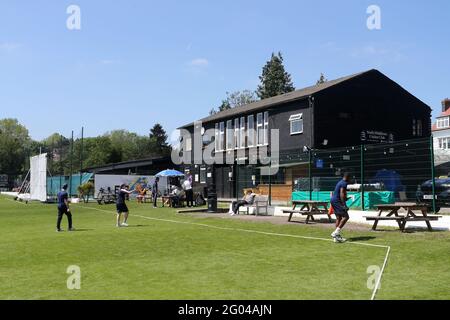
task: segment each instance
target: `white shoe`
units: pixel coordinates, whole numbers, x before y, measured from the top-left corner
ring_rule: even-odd
[[[229,216],[233,216],[237,214],[233,212],[229,214],[231,215]]]
[[[122,222],[121,227],[127,227],[130,226],[126,223],[123,223]]]
[[[119,228],[122,226],[120,224],[116,224],[116,227]]]
[[[337,243],[346,243],[344,242],[348,241],[339,234],[334,237],[334,242]]]

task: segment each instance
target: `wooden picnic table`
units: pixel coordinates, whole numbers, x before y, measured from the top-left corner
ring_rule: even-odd
[[[321,201],[299,200],[292,201],[293,206],[292,210],[283,210],[283,213],[288,213],[290,214],[288,222],[292,222],[292,218],[295,213],[300,214],[304,216],[307,216],[306,220],[306,224],[308,224],[310,220],[315,221],[314,215],[327,215],[329,222],[332,222],[331,218],[328,213],[328,202]],[[301,209],[297,210],[297,208],[299,205]]]
[[[378,212],[378,216],[367,216],[365,217],[367,221],[374,221],[373,230],[377,230],[378,222],[381,221],[396,221],[401,231],[403,232],[405,231],[407,222],[424,221],[427,226],[429,231],[433,231],[430,221],[437,221],[443,216],[435,216],[437,215],[429,216],[428,213],[428,206],[424,204],[410,203],[397,203],[393,204],[381,205],[376,206]],[[406,212],[398,213],[403,208]]]

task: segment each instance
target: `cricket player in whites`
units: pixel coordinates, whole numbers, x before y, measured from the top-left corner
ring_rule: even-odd
[[[336,186],[335,190],[331,199],[331,204],[334,210],[334,214],[337,216],[336,223],[336,229],[331,235],[335,243],[341,243],[346,242],[346,239],[342,237],[341,231],[349,220],[348,208],[346,204],[347,200],[347,187],[350,181],[350,173],[345,173],[343,178]]]

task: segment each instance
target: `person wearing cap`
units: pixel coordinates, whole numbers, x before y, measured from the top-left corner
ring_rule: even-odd
[[[75,231],[72,224],[72,215],[70,211],[68,195],[67,190],[69,185],[65,184],[62,188],[62,190],[58,193],[57,197],[58,201],[58,209],[57,228],[57,232],[62,232],[61,225],[63,215],[66,215],[68,220],[68,231]]]

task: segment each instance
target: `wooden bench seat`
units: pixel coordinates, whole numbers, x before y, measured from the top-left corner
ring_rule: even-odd
[[[405,218],[405,216],[400,216],[394,217],[396,216],[387,217],[369,216],[365,216],[367,217],[363,217],[368,221],[384,220],[385,221],[394,220],[404,220]]]
[[[324,210],[308,212],[308,211],[290,210],[283,210],[282,212],[284,213],[295,214],[295,213],[303,215],[322,215],[327,214],[328,216],[328,212]]]
[[[307,216],[306,220],[306,224],[308,224],[310,220],[315,221],[314,216],[317,215],[327,215],[329,221],[331,221],[331,218],[326,210],[304,211],[296,210],[284,210],[281,212],[290,214],[288,221],[289,222],[291,222],[294,214],[299,214],[303,216]]]
[[[429,216],[425,217],[414,217],[403,219],[406,221],[438,221],[443,216]]]

